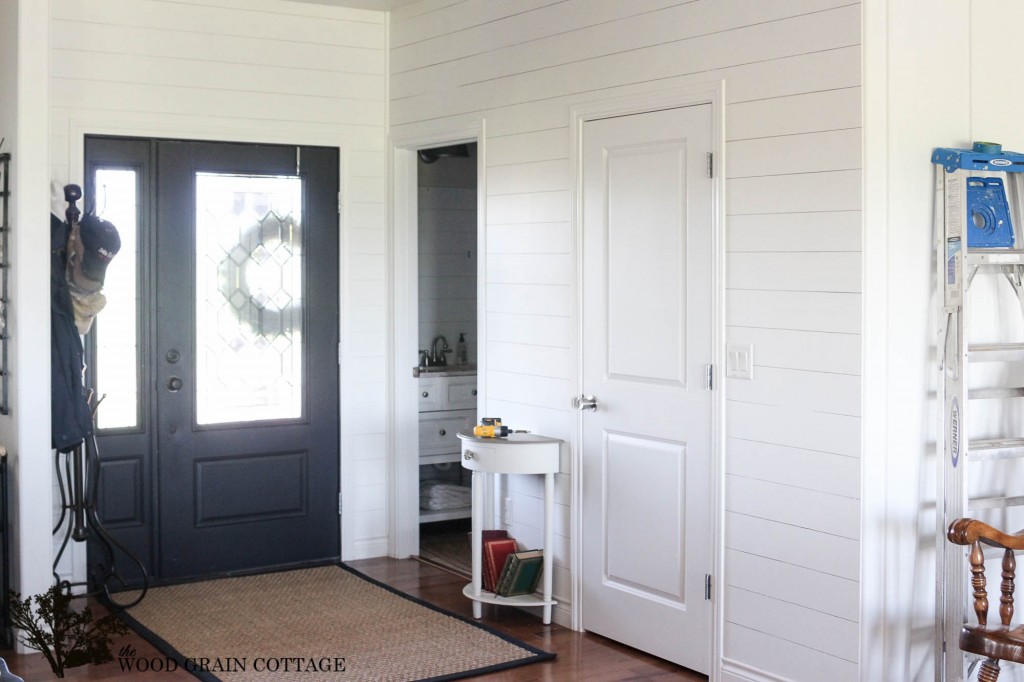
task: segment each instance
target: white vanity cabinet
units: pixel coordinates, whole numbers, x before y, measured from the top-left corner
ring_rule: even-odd
[[[460,442],[457,436],[459,431],[471,431],[476,422],[477,414],[477,394],[475,369],[470,371],[453,367],[447,371],[424,373],[419,375],[417,387],[419,394],[419,458],[421,481],[430,473],[426,468],[432,465],[456,463],[460,461]],[[420,509],[420,523],[470,517],[470,507],[457,509],[432,511]]]

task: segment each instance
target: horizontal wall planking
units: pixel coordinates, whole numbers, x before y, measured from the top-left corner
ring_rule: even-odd
[[[857,128],[861,127],[861,104],[862,92],[860,87],[848,87],[735,103],[727,108],[725,130],[728,141],[792,135],[803,133]]]
[[[543,192],[557,190],[568,190],[570,183],[570,165],[567,159],[540,161],[489,167],[487,177],[487,194],[489,198],[497,195],[520,194],[527,192]]]
[[[353,363],[346,368],[345,375],[346,382],[350,381],[354,383],[375,382],[380,382],[382,385],[387,379],[387,364],[383,355],[376,358],[365,358],[357,363]]]
[[[861,254],[857,252],[798,252],[794,253],[778,252],[733,252],[726,255],[726,289],[735,289],[859,293],[861,289]]]
[[[75,51],[113,52],[122,55],[180,58],[186,55],[189,59],[215,63],[230,61],[235,63],[304,69],[323,69],[327,66],[342,65],[345,72],[380,76],[385,76],[386,52],[383,45],[374,48],[310,44],[298,45],[292,40],[269,41],[219,34],[215,36],[190,32],[175,32],[159,29],[130,28],[112,25],[91,25],[88,32],[82,31],[80,25],[71,22],[53,21],[51,25],[52,45]],[[107,45],[117,45],[117,50],[101,49]]]
[[[548,254],[566,254],[570,253],[571,237],[571,228],[568,222],[548,223],[500,224],[492,224],[488,226],[487,239],[487,253],[492,254],[525,254],[529,253]]]
[[[747,515],[730,512],[725,513],[725,547],[853,580],[859,580],[860,563],[860,543],[856,540]]]
[[[861,206],[861,170],[843,170],[811,173],[731,179],[727,181],[726,215],[829,211],[848,211],[859,210]]]
[[[84,74],[91,74],[87,79],[132,84],[160,85],[189,88],[198,87],[235,91],[273,92],[278,95],[321,98],[327,96],[334,99],[364,101],[384,101],[386,94],[386,80],[380,75],[352,74],[341,71],[320,69],[311,65],[307,68],[270,66],[265,64],[247,64],[231,61],[194,59],[184,56],[166,57],[134,56],[129,60],[122,54],[67,49],[56,47],[50,51],[51,77],[66,79],[81,79]]]
[[[759,367],[767,367],[857,375],[861,374],[861,338],[859,334],[844,334],[840,333],[730,326],[726,330],[727,344],[753,345],[754,363]]]
[[[383,306],[385,303],[385,290],[386,288],[384,279],[358,279],[350,276],[346,280],[346,295],[350,301],[357,302],[361,305],[379,305]]]
[[[373,434],[364,434],[350,438],[352,461],[371,460],[386,461],[386,440],[383,433],[377,433]]]
[[[544,524],[544,500],[542,496],[538,496],[519,494],[513,506],[513,523],[531,528],[537,531],[542,531]],[[570,537],[570,516],[567,505],[555,505],[552,520],[553,531],[557,536]],[[525,542],[525,538],[512,534],[518,540]],[[543,479],[539,475],[532,477],[539,480]],[[542,539],[542,534],[538,533],[538,539]],[[539,543],[531,546],[541,546]]]
[[[289,95],[250,91],[224,91],[208,87],[178,87],[141,84],[128,84],[55,78],[51,82],[51,94],[54,105],[64,107],[74,107],[76,103],[89,102],[101,105],[106,110],[119,110],[137,114],[166,113],[204,115],[207,111],[216,111],[218,116],[237,119],[270,122],[284,120],[295,122],[321,122],[341,121],[372,126],[379,125],[385,115],[386,104],[382,101],[335,100],[329,97],[301,97],[302,107],[296,107],[296,97]]]
[[[477,286],[474,278],[445,277],[432,278],[428,277],[419,277],[419,294],[421,298],[430,298],[424,292],[443,292],[443,296],[464,299],[470,299],[475,297],[477,293]]]
[[[762,518],[854,540],[859,539],[860,531],[859,500],[755,479],[727,475],[725,482],[726,511]]]
[[[418,217],[419,241],[421,248],[426,247],[436,249],[443,248],[444,243],[451,239],[464,243],[469,238],[475,250],[478,215],[477,209],[421,209]]]
[[[724,620],[782,639],[803,645],[826,654],[854,663],[858,660],[859,630],[857,622],[830,615],[744,590],[734,588],[727,591],[724,610]]]
[[[726,252],[793,252],[840,251],[859,252],[861,248],[861,210],[841,211],[736,215],[728,217],[726,229]]]
[[[451,31],[452,26],[444,27],[449,30],[439,35],[422,34],[420,39],[406,44],[394,43],[391,69],[393,74],[397,75],[444,63],[467,60],[492,52],[522,44],[535,45],[540,49],[545,49],[545,43],[553,38],[594,26],[611,23],[681,4],[685,4],[686,0],[646,0],[642,2],[622,3],[615,0],[573,0],[569,2],[548,2],[541,5],[518,7],[527,10],[493,20],[473,22],[471,16],[460,13],[459,21],[463,22],[457,30]],[[413,28],[400,19],[392,17],[393,32],[399,40]]]
[[[384,156],[377,151],[356,150],[352,150],[348,156],[349,172],[349,177],[369,177],[384,178]]]
[[[386,24],[386,14],[380,11],[328,5],[316,3],[302,3],[298,6],[293,2],[283,3],[279,0],[174,0],[180,3],[198,5],[207,5],[235,9],[264,12],[275,14],[282,12],[293,15],[315,18],[344,19],[348,21],[376,24]]]
[[[726,144],[727,172],[729,178],[749,177],[857,169],[861,168],[861,128],[849,129],[733,141]]]
[[[568,380],[536,376],[506,371],[488,370],[486,379],[488,396],[498,400],[554,409],[560,408],[567,404],[571,394]]]
[[[362,544],[368,544],[375,539],[380,539],[386,547],[388,532],[388,514],[386,509],[363,511],[354,510],[346,514],[346,518],[351,519],[351,526],[347,527],[353,537],[359,538],[358,542]],[[356,554],[352,559],[368,558],[380,555],[369,549],[365,555]]]
[[[570,287],[566,285],[532,284],[506,284],[491,282],[487,284],[486,303],[488,312],[498,312],[562,316],[569,317],[571,310]]]
[[[739,402],[726,400],[727,422],[727,436],[732,437],[856,457],[860,457],[860,418],[799,409]]]
[[[727,378],[725,388],[727,397],[733,401],[776,406],[860,417],[860,376],[853,375],[758,366],[755,356],[754,380]]]
[[[668,77],[650,77],[644,68],[633,75],[632,82],[589,90],[566,88],[556,96],[536,97],[528,92],[526,101],[498,106],[481,106],[481,102],[471,101],[462,107],[448,106],[444,111],[427,113],[414,106],[405,106],[404,101],[393,101],[391,107],[391,126],[396,135],[403,130],[403,125],[456,114],[486,115],[488,136],[501,136],[556,128],[568,124],[567,112],[570,107],[614,97],[626,97],[681,88],[715,86],[723,80],[729,84],[726,93],[727,103],[786,96],[808,92],[859,86],[861,74],[860,47],[856,46],[749,64],[707,72],[674,74]]]
[[[571,378],[573,366],[568,349],[493,341],[487,344],[487,362],[490,369],[508,371],[567,380]]]
[[[383,228],[386,224],[386,206],[382,203],[368,203],[355,200],[351,200],[342,206],[345,217],[345,222],[350,233],[357,235],[360,231],[379,230],[383,236]],[[369,252],[375,253],[382,252],[375,249]]]
[[[859,581],[846,579],[762,557],[733,550],[725,550],[726,579],[729,586],[790,603],[850,621],[857,621],[859,617]],[[764,576],[772,576],[772,580],[766,581]]]
[[[155,0],[90,0],[87,4],[70,0],[53,0],[53,14],[55,18],[76,23],[81,28],[86,25],[101,24],[121,26],[132,29],[147,29],[240,37],[252,40],[294,42],[298,36],[303,42],[373,48],[383,48],[386,43],[386,28],[384,22],[353,21],[340,12],[335,16],[310,16],[301,12],[288,12],[295,4],[288,2],[278,3],[278,11],[251,11],[241,7],[224,8],[213,3],[193,4]]]
[[[525,405],[488,397],[481,403],[480,416],[496,416],[501,418],[505,424],[515,429],[523,429],[535,433],[568,441],[571,436],[569,402],[561,407],[552,409],[533,405]],[[569,476],[556,476],[556,492],[559,488],[558,479]],[[561,471],[566,472],[571,469],[567,466],[562,466]],[[563,446],[563,460],[566,460],[565,453],[568,448]],[[568,504],[568,497],[560,498],[562,502]]]
[[[573,262],[567,254],[488,254],[487,259],[487,283],[522,284],[548,284],[569,285]]]
[[[477,271],[477,260],[471,255],[467,256],[466,252],[450,255],[424,252],[417,255],[420,274],[424,276],[453,277],[473,277]]]
[[[544,496],[544,477],[539,475],[517,475],[506,478],[506,491],[531,497],[542,500]],[[566,508],[559,513],[567,512],[571,504],[572,495],[571,484],[571,476],[565,473],[560,472],[555,474],[554,485],[554,503]]]
[[[350,331],[344,335],[343,347],[345,351],[345,357],[352,358],[383,357],[386,345],[385,334],[383,330],[374,330],[368,332]]]
[[[346,500],[349,505],[349,511],[353,513],[387,509],[387,487],[383,485],[371,485],[361,481],[357,484],[351,486]]]
[[[570,340],[570,322],[569,317],[487,312],[487,322],[488,341],[502,341],[512,343],[524,343],[551,347],[568,348]]]
[[[486,211],[488,226],[502,224],[568,222],[570,218],[571,200],[569,190],[500,195],[487,198]]]
[[[356,176],[348,178],[348,191],[352,196],[359,197],[360,201],[372,203],[384,203],[387,198],[387,187],[384,178],[372,178]]]
[[[421,326],[427,323],[466,323],[475,319],[475,299],[460,299],[446,298],[442,299],[419,299],[419,320]],[[449,342],[449,346],[454,346],[455,339]]]
[[[854,293],[835,293],[783,291],[726,290],[726,324],[732,326],[859,334],[861,326],[861,295]]]
[[[430,92],[405,98],[402,91],[393,85],[392,100],[395,122],[409,121],[407,112],[418,111],[420,119],[492,108],[522,102],[524,95],[533,100],[564,96],[568,88],[578,93],[637,83],[637,74],[643,74],[645,80],[656,80],[680,76],[682,69],[691,74],[715,72],[751,64],[811,54],[818,54],[859,43],[859,10],[842,9],[822,14],[742,28],[723,34],[704,36],[683,42],[649,46],[623,53],[537,70],[522,74],[465,84],[455,90],[447,89],[448,84],[443,78],[430,84]]]
[[[429,209],[438,210],[442,209],[457,210],[475,210],[477,195],[476,188],[471,188],[436,186],[430,187],[420,187],[418,191],[418,206],[420,210]]]
[[[776,483],[856,499],[860,497],[860,458],[734,438],[727,438],[726,474]]]
[[[659,75],[676,75],[671,70],[683,65],[690,73],[859,43],[859,7],[849,6],[790,17],[779,17],[778,3],[757,3],[763,10],[762,20],[749,23],[751,18],[729,10],[744,0],[721,0],[715,3],[696,3],[599,24],[589,28],[567,25],[564,30],[551,38],[519,43],[464,59],[442,63],[402,73],[392,71],[391,86],[395,97],[400,99],[425,95],[439,88],[464,88],[482,84],[508,83],[514,89],[528,82],[545,83],[548,75],[566,71],[568,83],[577,78],[592,79],[603,71],[613,75],[622,63],[638,66],[636,59],[650,59],[646,67],[649,72],[662,60],[668,60]],[[486,31],[493,38],[499,29],[495,26]],[[695,14],[701,15],[695,22],[690,19]]]
[[[387,463],[385,459],[366,459],[354,461],[351,473],[355,479],[361,482],[360,485],[379,486],[386,485],[387,479]]]
[[[348,327],[351,332],[375,332],[385,328],[385,313],[383,307],[377,304],[365,304],[350,301],[348,307]]]
[[[487,142],[487,167],[561,159],[568,161],[569,155],[569,128],[565,126],[557,128],[499,136],[488,135]]]
[[[732,623],[724,623],[724,667],[728,668],[731,660],[742,662],[743,669],[770,670],[773,676],[767,679],[807,682],[819,680],[826,671],[829,682],[860,682],[859,669],[857,663],[842,659],[800,644],[781,639],[759,631]],[[743,680],[760,678],[749,678],[744,675]]]
[[[344,421],[348,426],[349,434],[353,436],[382,433],[386,432],[386,419],[383,404],[360,404],[359,406],[353,407],[347,412],[348,418]]]
[[[464,0],[456,3],[442,3],[433,11],[408,16],[404,9],[397,12],[392,23],[392,43],[395,48],[424,41],[434,37],[447,35],[480,24],[490,24],[508,16],[519,14],[543,6],[557,3],[565,0],[519,0],[515,3],[495,3],[491,0]]]

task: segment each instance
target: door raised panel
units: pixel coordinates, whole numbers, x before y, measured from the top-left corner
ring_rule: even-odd
[[[604,522],[606,530],[604,561],[606,580],[609,585],[644,594],[646,597],[677,604],[684,601],[685,565],[683,561],[685,542],[685,444],[656,440],[635,434],[605,433],[605,475]],[[657,547],[657,561],[650,561],[652,547]]]
[[[293,452],[259,456],[246,455],[212,460],[199,460],[195,462],[196,497],[196,526],[206,526],[248,521],[266,520],[307,514],[307,486],[308,452]]]
[[[607,209],[608,313],[608,374],[615,379],[685,385],[686,291],[686,142],[670,142],[614,147],[607,150]]]

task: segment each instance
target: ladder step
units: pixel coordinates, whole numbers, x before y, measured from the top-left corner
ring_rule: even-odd
[[[984,388],[972,389],[968,391],[968,395],[969,399],[996,399],[1003,398],[1024,397],[1024,387],[1015,387],[1011,388]]]
[[[968,511],[975,511],[987,509],[998,509],[1019,506],[1024,506],[1024,496],[1015,496],[1013,497],[999,497],[972,499],[968,501]]]
[[[966,256],[966,262],[972,265],[995,264],[1024,264],[1024,250],[1020,249],[1002,249],[997,251],[993,250],[974,250],[968,249]]]
[[[1024,343],[996,343],[992,344],[977,344],[969,345],[968,350],[968,357],[969,361],[978,362],[1003,362],[1024,361]]]
[[[968,456],[972,461],[1006,459],[1024,457],[1024,438],[1015,438],[1011,439],[980,439],[969,441]]]

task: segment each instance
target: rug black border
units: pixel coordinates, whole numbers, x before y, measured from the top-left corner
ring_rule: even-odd
[[[419,605],[482,630],[529,652],[534,655],[525,658],[461,672],[427,678],[419,678],[413,682],[448,682],[510,669],[526,665],[555,659],[557,654],[543,650],[478,621],[447,610],[381,582],[342,562],[332,562],[324,565],[336,566],[376,586]],[[113,613],[131,627],[135,632],[178,665],[180,670],[184,670],[203,682],[223,682],[220,678],[207,671],[189,670],[186,664],[188,659],[165,640],[141,624],[126,611],[119,609],[110,609]],[[284,572],[309,569],[295,567],[269,573]],[[222,576],[210,580],[226,579],[247,576]]]

